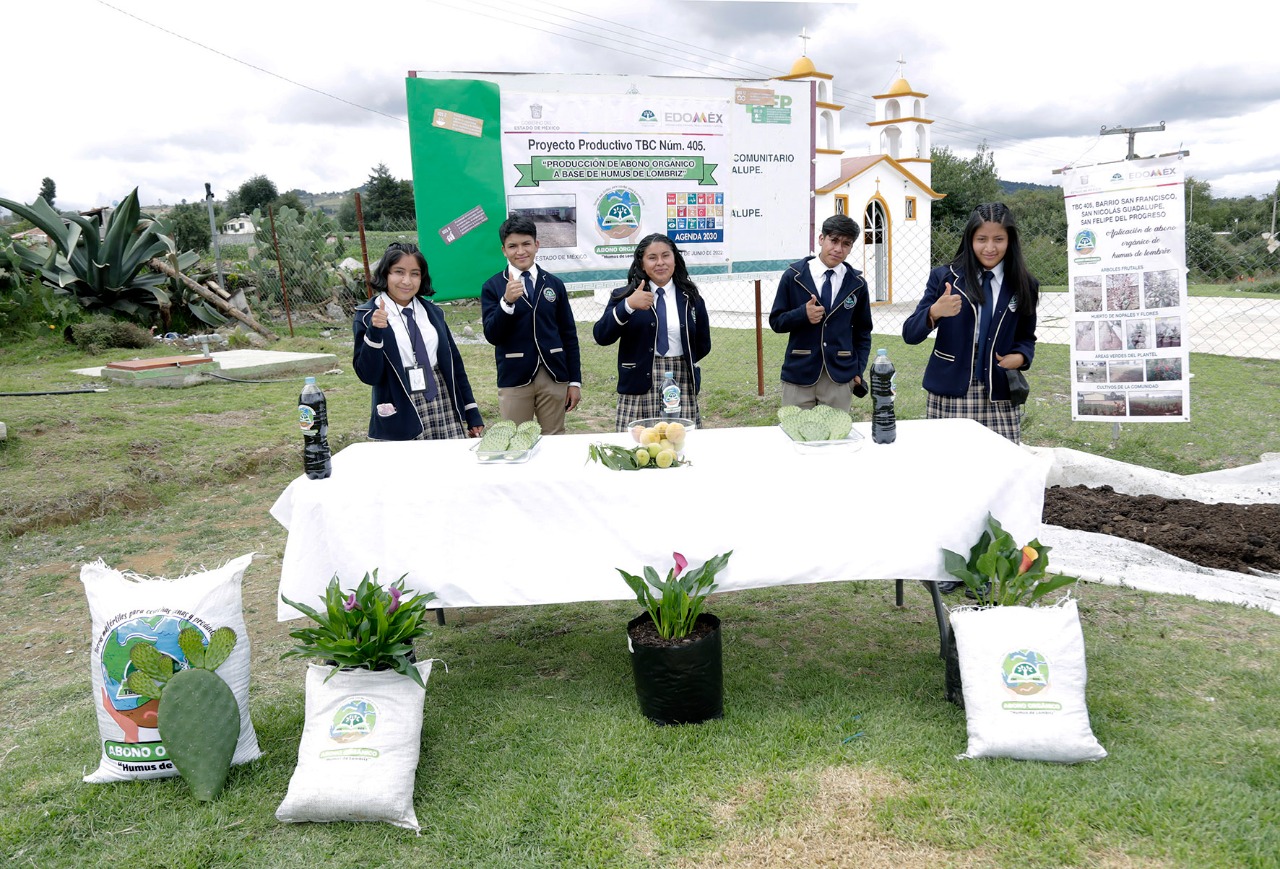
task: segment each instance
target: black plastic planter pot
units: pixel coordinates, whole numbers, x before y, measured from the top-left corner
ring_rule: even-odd
[[[632,639],[632,629],[643,623],[653,621],[647,612],[628,622],[628,641],[638,701],[643,714],[653,722],[664,725],[697,723],[723,717],[722,651],[719,618],[704,613],[698,617],[698,624],[709,624],[712,629],[711,633],[685,644],[659,647],[642,645]]]

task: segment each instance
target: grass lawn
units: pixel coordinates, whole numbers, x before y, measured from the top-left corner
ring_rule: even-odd
[[[266,510],[301,467],[295,408],[301,378],[278,384],[215,384],[175,391],[113,387],[109,393],[0,399],[10,439],[0,443],[0,575],[11,612],[0,645],[10,725],[0,737],[0,851],[7,866],[577,866],[1275,866],[1280,860],[1280,620],[1262,611],[1093,585],[1079,591],[1090,673],[1089,700],[1094,730],[1111,757],[1082,767],[954,759],[965,748],[965,715],[945,702],[936,631],[924,589],[910,586],[905,609],[894,608],[891,585],[870,583],[793,587],[713,596],[710,609],[725,621],[726,718],[696,727],[656,728],[639,717],[622,632],[637,606],[625,603],[457,610],[417,650],[440,660],[429,686],[415,801],[422,837],[381,824],[279,825],[273,818],[293,770],[303,719],[303,664],[279,659],[291,642],[273,614],[285,535]],[[265,757],[235,771],[227,791],[215,804],[196,804],[181,781],[85,786],[99,749],[88,672],[89,617],[77,571],[87,559],[170,577],[249,552],[257,553],[244,582],[254,672],[249,704]],[[1114,444],[1110,424],[1072,423],[1066,400],[1067,348],[1040,347],[1024,431],[1028,443],[1074,447],[1168,470],[1191,472],[1248,463],[1280,446],[1274,410],[1280,363],[1193,355],[1192,423],[1126,425]],[[755,395],[754,334],[719,330],[706,368],[703,410],[708,426],[771,424],[777,404],[782,341],[766,335],[766,395]],[[68,370],[135,354],[91,358],[47,337],[0,346],[0,393],[71,388],[83,382]],[[345,329],[328,340],[307,328],[277,348],[336,352],[343,374],[323,375],[335,450],[364,437],[370,392],[350,374]],[[584,406],[569,420],[574,432],[612,429],[614,353],[587,340]],[[919,375],[928,349],[879,339],[899,367],[899,416],[923,417]],[[485,416],[497,418],[491,347],[462,348]],[[457,305],[457,324],[479,313]],[[855,496],[853,519],[871,514]]]

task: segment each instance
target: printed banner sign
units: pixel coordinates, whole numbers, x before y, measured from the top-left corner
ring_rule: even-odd
[[[481,283],[504,266],[496,229],[509,214],[524,213],[538,225],[539,263],[569,282],[621,279],[629,267],[637,242],[654,232],[673,238],[693,273],[767,270],[785,266],[809,249],[812,218],[813,96],[808,82],[502,74],[469,79],[406,79],[419,233],[440,299],[478,296]]]
[[[1100,165],[1066,171],[1063,184],[1068,224],[1071,327],[1072,419],[1085,421],[1119,421],[1184,422],[1190,420],[1184,201],[1185,176],[1181,155]]]

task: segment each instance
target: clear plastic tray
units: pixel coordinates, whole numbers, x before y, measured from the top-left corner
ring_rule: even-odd
[[[479,449],[479,441],[470,448],[476,455],[478,461],[482,463],[503,464],[514,464],[527,462],[536,451],[542,439],[540,435],[529,449],[517,450],[483,451]]]
[[[853,452],[861,449],[865,438],[851,427],[849,434],[845,438],[830,440],[808,441],[793,440],[779,425],[778,428],[788,439],[800,454],[829,454],[833,452]]]

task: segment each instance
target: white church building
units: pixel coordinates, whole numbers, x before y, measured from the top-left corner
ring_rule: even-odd
[[[847,214],[860,223],[863,234],[846,261],[865,274],[873,303],[899,302],[921,298],[931,266],[931,205],[944,196],[931,189],[931,139],[926,107],[927,94],[917,91],[899,74],[886,93],[874,96],[875,118],[867,123],[877,135],[868,155],[848,157],[839,146],[842,105],[834,100],[833,75],[818,71],[808,56],[801,56],[780,80],[814,82],[816,95],[814,216],[817,229],[830,214]]]

